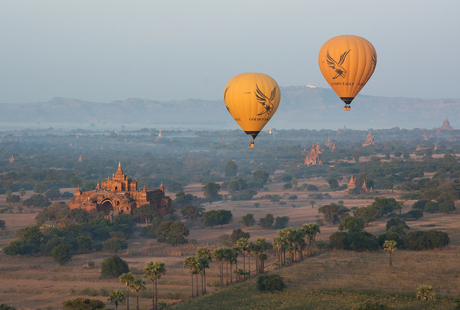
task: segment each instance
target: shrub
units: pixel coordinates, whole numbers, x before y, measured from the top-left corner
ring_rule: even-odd
[[[51,253],[54,260],[60,264],[58,265],[64,265],[70,261],[72,256],[72,252],[71,248],[67,245],[63,244],[64,245],[59,245],[54,248]]]
[[[397,242],[397,245],[401,245],[402,243],[401,239],[399,234],[393,231],[387,231],[378,236],[378,238],[377,238],[379,246],[383,246],[383,243],[387,240],[393,240]]]
[[[239,228],[235,229],[234,229],[231,235],[231,240],[233,244],[237,244],[236,243],[240,238],[244,238],[248,239],[250,238],[250,234],[247,232],[245,232]]]
[[[127,263],[118,256],[114,255],[107,259],[106,259],[102,262],[101,271],[101,277],[105,278],[108,277],[118,278],[121,274],[129,272],[129,268]]]
[[[246,215],[241,217],[240,223],[247,227],[249,227],[255,225],[256,221],[254,218],[254,214],[248,214]]]
[[[353,232],[362,231],[364,228],[364,222],[361,218],[357,218],[349,216],[348,216],[341,222],[339,226],[339,230],[344,231],[342,230],[346,230],[349,232]]]
[[[275,220],[275,223],[273,227],[275,229],[282,229],[286,227],[290,219],[288,216],[281,216],[283,217],[277,216]]]
[[[70,310],[89,310],[102,309],[106,306],[105,305],[102,301],[98,300],[93,300],[79,297],[79,298],[74,299],[65,301],[63,303],[64,308]]]
[[[5,304],[0,304],[0,310],[16,310],[16,308]]]
[[[348,233],[344,232],[336,232],[330,235],[330,246],[335,249],[341,250],[348,249],[348,237],[347,239]]]
[[[430,201],[429,200],[421,199],[423,200],[419,200],[412,205],[411,208],[411,209],[415,209],[424,210],[425,208],[426,203]]]
[[[268,291],[272,292],[277,291],[282,291],[286,286],[284,282],[282,277],[276,274],[272,274],[268,275],[262,275],[258,277],[257,282],[258,289],[261,291]]]
[[[439,204],[435,201],[430,201],[425,204],[425,206],[424,211],[433,213],[434,212],[439,210]]]
[[[386,231],[391,231],[395,232],[399,234],[404,234],[405,230],[410,229],[410,227],[402,220],[397,217],[392,217],[391,219],[387,221],[386,227]]]
[[[156,230],[157,239],[158,241],[170,244],[174,246],[187,243],[187,239],[185,237],[189,236],[189,231],[187,227],[182,223],[172,221],[168,221],[160,224]]]
[[[391,308],[384,304],[371,300],[368,300],[363,303],[361,303],[354,307],[353,310],[390,310]]]
[[[404,248],[412,250],[424,250],[437,248],[441,248],[448,245],[450,240],[447,233],[433,230],[428,231],[418,231],[412,232],[402,237],[402,243]]]
[[[367,232],[361,231],[357,232],[352,232],[348,234],[348,245],[351,250],[359,251],[360,250],[366,250],[373,251],[378,250],[378,243],[377,238],[373,235]]]
[[[274,218],[272,214],[267,214],[265,218],[260,218],[259,223],[259,224],[262,228],[269,229],[270,229],[274,222]]]

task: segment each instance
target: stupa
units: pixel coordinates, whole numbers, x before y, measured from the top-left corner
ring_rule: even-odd
[[[329,139],[331,138],[329,136],[328,139],[325,143],[325,146],[331,148],[333,146],[333,142]]]
[[[322,165],[323,163],[321,158],[319,154],[317,153],[316,148],[314,143],[312,143],[311,149],[309,153],[306,157],[304,161],[304,164],[309,166],[312,165]]]
[[[364,148],[364,146],[375,145],[375,141],[373,136],[371,135],[371,131],[369,131],[369,133],[367,137],[366,138],[366,139],[362,145]]]

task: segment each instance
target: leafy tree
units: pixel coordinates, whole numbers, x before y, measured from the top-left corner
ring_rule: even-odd
[[[448,245],[450,240],[447,233],[433,230],[428,231],[417,231],[411,232],[401,238],[402,242],[404,248],[412,250],[424,250],[437,248],[441,248]]]
[[[387,221],[386,227],[386,231],[390,231],[398,233],[400,235],[405,234],[405,231],[411,228],[402,220],[397,217],[392,217],[391,219]]]
[[[111,290],[108,300],[109,302],[115,304],[116,310],[118,309],[118,304],[121,303],[125,301],[125,297],[123,292],[122,291],[114,290],[112,292]]]
[[[254,218],[254,214],[248,214],[246,215],[241,217],[240,224],[241,222],[244,226],[249,227],[255,225],[256,221]]]
[[[286,227],[287,227],[288,223],[290,219],[288,216],[278,216],[275,218],[275,222],[273,228],[276,229],[282,229]]]
[[[69,219],[71,219],[80,224],[85,223],[87,223],[90,217],[89,213],[85,209],[79,208],[74,208],[76,209],[71,209],[68,214]]]
[[[156,230],[161,223],[162,222],[160,218],[161,217],[154,217],[150,225],[141,228],[141,236],[149,238],[156,238]]]
[[[162,274],[163,275],[166,273],[165,264],[158,261],[155,262],[149,261],[143,271],[144,271],[144,276],[142,277],[150,279],[155,288],[155,293],[153,296],[153,301],[154,309],[157,309],[158,299],[158,279],[160,279]]]
[[[334,224],[338,223],[344,218],[348,215],[349,210],[345,207],[331,204],[332,205],[325,205],[318,208],[318,212],[323,214],[324,217],[327,223],[328,222]]]
[[[263,170],[258,170],[254,172],[253,173],[253,177],[254,181],[259,189],[263,187],[268,181],[269,177],[269,173]]]
[[[402,244],[402,242],[399,234],[395,232],[391,231],[387,231],[378,236],[378,238],[377,238],[379,246],[383,246],[384,242],[387,240],[392,240],[396,242],[398,244]]]
[[[4,220],[0,220],[0,230],[5,230],[6,229],[6,225]]]
[[[103,249],[108,252],[115,253],[119,251],[120,250],[127,249],[128,247],[128,245],[125,239],[121,238],[108,238],[103,244]]]
[[[127,309],[129,310],[129,292],[135,280],[134,276],[131,272],[127,272],[125,273],[124,273],[119,276],[119,281],[127,286]]]
[[[238,229],[234,229],[231,235],[231,240],[233,244],[237,244],[236,243],[239,239],[244,238],[248,239],[250,238],[250,234],[247,232],[242,231],[240,228],[236,228]]]
[[[307,191],[318,191],[318,187],[312,184],[308,184],[307,187]]]
[[[371,222],[375,221],[377,218],[381,217],[379,210],[371,206],[366,206],[368,207],[361,207],[355,210],[354,209],[354,213],[355,217],[360,219],[367,225]]]
[[[384,251],[386,251],[389,256],[390,261],[389,262],[389,266],[392,267],[392,253],[396,251],[396,248],[397,242],[393,240],[386,240],[383,245],[384,247]]]
[[[231,161],[228,161],[225,167],[225,177],[233,177],[237,175],[238,167],[235,163],[236,162],[229,160]]]
[[[453,202],[449,200],[445,200],[439,204],[439,211],[445,213],[449,213],[455,210],[456,210],[456,208]]]
[[[191,205],[186,205],[181,208],[181,213],[184,217],[189,219],[190,220],[195,220],[203,216],[203,212],[204,208],[198,207]]]
[[[340,231],[357,232],[362,231],[364,228],[364,222],[361,218],[357,218],[349,216],[348,216],[340,223],[339,228]]]
[[[404,150],[403,153],[403,158],[405,159],[409,159],[410,158],[410,154],[408,150]]]
[[[23,253],[23,249],[24,243],[20,241],[11,241],[10,243],[2,248],[2,251],[3,253],[12,257],[19,255]]]
[[[439,204],[435,201],[430,201],[425,204],[424,212],[430,212],[432,213],[439,210]]]
[[[7,197],[7,202],[12,203],[16,203],[20,202],[20,196],[12,194],[8,199]]]
[[[20,188],[22,189],[18,189],[20,190],[18,191],[21,198],[22,199],[24,198],[22,197],[26,194],[26,190],[24,188]]]
[[[64,265],[68,263],[71,260],[72,256],[72,252],[71,248],[67,245],[58,245],[53,249],[51,253],[54,260],[60,264],[58,265]]]
[[[101,269],[101,277],[105,278],[110,277],[114,278],[118,277],[124,273],[128,273],[129,272],[129,268],[127,263],[117,255],[114,255],[107,259],[106,259],[102,262]]]
[[[98,300],[94,300],[85,298],[78,297],[78,298],[70,300],[64,301],[63,304],[64,308],[68,310],[91,310],[102,309],[106,306],[105,305],[102,301]]]
[[[233,217],[231,211],[225,210],[212,210],[204,213],[203,217],[201,220],[204,226],[208,227],[209,226],[214,227],[212,226],[220,225],[229,224]]]
[[[156,230],[157,239],[158,241],[170,244],[174,246],[187,243],[187,239],[185,237],[189,236],[189,231],[187,227],[182,223],[171,221],[167,221],[160,224]]]
[[[0,304],[0,310],[16,310],[16,308],[5,304]]]
[[[204,195],[207,198],[209,202],[215,201],[221,199],[221,196],[218,192],[220,191],[221,187],[219,184],[213,183],[209,183],[203,187]]]
[[[332,191],[333,190],[334,190],[338,188],[339,186],[338,181],[334,178],[332,178],[328,180],[329,185]]]
[[[339,250],[348,249],[348,233],[344,232],[336,232],[330,235],[330,245],[331,247]]]
[[[373,251],[378,250],[378,243],[377,238],[373,235],[367,232],[361,231],[357,232],[352,232],[348,234],[348,245],[351,250],[366,250]]]
[[[30,245],[35,248],[34,251],[38,252],[40,247],[41,242],[43,235],[38,225],[27,227],[21,229],[16,232],[16,236],[18,237],[18,241],[20,241],[26,244]]]
[[[425,208],[426,203],[430,201],[429,200],[421,199],[423,200],[419,200],[414,203],[411,207],[411,209],[415,209],[424,210]]]
[[[298,185],[298,181],[297,178],[293,178],[291,181],[292,186],[295,190],[296,189]]]
[[[311,205],[312,209],[316,203],[316,201],[314,200],[310,200],[309,203]]]
[[[262,228],[266,229],[270,229],[274,222],[274,218],[272,214],[267,214],[265,218],[260,218],[259,220],[259,224]]]
[[[257,282],[258,289],[261,291],[267,291],[272,292],[277,291],[281,291],[286,288],[286,286],[284,282],[282,277],[276,274],[270,274],[268,275],[262,275],[258,277]]]
[[[37,183],[34,188],[33,191],[36,193],[40,193],[38,194],[45,193],[47,191],[48,187],[45,183]]]
[[[91,251],[92,249],[92,238],[88,236],[79,236],[76,238],[76,242],[78,249],[78,251],[81,253],[87,253]]]
[[[425,306],[425,310],[427,309],[427,305],[428,301],[435,300],[435,294],[433,289],[432,286],[424,285],[422,285],[418,287],[417,298],[418,300],[422,300],[423,301]]]
[[[148,203],[149,204],[144,204],[139,207],[134,209],[133,212],[133,218],[140,220],[144,220],[147,225],[149,220],[150,221],[156,216],[158,216],[158,214],[155,208],[155,207]]]
[[[48,189],[50,190],[46,191],[45,196],[47,199],[54,200],[52,199],[60,198],[61,196],[61,194],[59,190],[57,189]]]

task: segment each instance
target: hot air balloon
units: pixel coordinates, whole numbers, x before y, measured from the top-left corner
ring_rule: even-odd
[[[360,91],[371,77],[375,69],[377,61],[377,54],[372,44],[367,40],[361,37],[352,35],[341,35],[328,40],[321,48],[319,53],[318,60],[320,69],[324,77],[331,87],[345,103],[344,110],[350,111],[350,104],[354,98]]]
[[[255,139],[259,133],[274,114],[278,108],[281,97],[280,89],[276,81],[268,75],[260,73],[243,73],[232,78],[226,85],[224,93],[224,100],[228,111],[244,131]],[[254,141],[252,140],[250,146],[254,148]]]

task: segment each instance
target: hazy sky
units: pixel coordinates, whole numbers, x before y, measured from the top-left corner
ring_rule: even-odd
[[[460,1],[414,1],[388,0],[382,1],[358,0],[336,1],[318,0],[314,1],[298,0],[271,1],[231,0],[187,1],[161,0],[141,1],[61,1],[6,1],[0,1],[0,102],[19,103],[45,101],[57,96],[100,102],[107,102],[135,97],[159,100],[180,100],[190,98],[215,100],[222,99],[225,85],[233,75],[245,72],[261,72],[271,75],[281,86],[296,86],[310,83],[317,86],[329,88],[318,68],[317,57],[321,45],[332,37],[344,34],[359,35],[369,40],[376,48],[378,59],[375,74],[360,93],[370,95],[428,98],[460,98],[459,75],[460,31]]]

